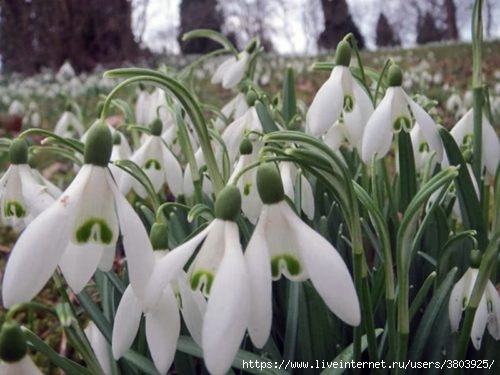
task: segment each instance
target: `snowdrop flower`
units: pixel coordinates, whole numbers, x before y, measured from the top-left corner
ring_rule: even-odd
[[[63,137],[69,137],[80,138],[84,135],[85,130],[80,120],[70,111],[66,110],[61,116],[56,124],[54,129],[54,133]]]
[[[436,161],[441,162],[443,155],[443,146],[436,125],[430,116],[407,95],[401,86],[402,78],[402,73],[398,66],[392,65],[389,69],[389,83],[390,87],[386,90],[386,94],[367,122],[364,132],[361,153],[362,158],[365,163],[370,163],[373,158],[382,158],[388,153],[393,139],[393,134],[402,131],[410,132],[414,122],[421,128],[423,135],[431,150],[436,151]],[[412,120],[412,114],[415,119],[415,121]]]
[[[482,163],[490,176],[495,176],[498,165],[500,161],[500,142],[495,131],[485,115],[483,113],[481,122],[482,126]],[[461,148],[465,151],[472,151],[473,133],[473,111],[471,108],[457,123],[451,130],[450,133]]]
[[[222,107],[221,112],[228,120],[232,118],[236,119],[240,117],[247,111],[249,107],[247,103],[245,94],[240,92],[232,99],[226,104]],[[221,133],[224,129],[226,124],[221,118],[217,118],[214,123],[215,128]]]
[[[105,375],[112,375],[111,362],[109,356],[109,345],[106,339],[98,328],[91,320],[84,330],[85,335],[86,335],[88,340]]]
[[[232,56],[226,59],[216,70],[212,77],[211,82],[213,84],[217,84],[221,83],[223,88],[229,89],[236,87],[244,77],[248,60],[249,60],[250,54],[246,50],[239,53],[238,56]]]
[[[42,375],[42,373],[36,366],[27,353],[26,337],[17,323],[8,322],[4,323],[0,332],[0,374],[5,375]]]
[[[167,372],[173,361],[176,350],[176,346],[180,331],[180,322],[179,309],[176,296],[178,296],[180,308],[187,326],[194,340],[201,345],[201,334],[202,318],[206,308],[206,303],[202,294],[198,291],[192,291],[189,287],[186,272],[180,272],[174,280],[164,288],[158,299],[149,307],[143,302],[142,297],[138,297],[130,286],[125,290],[115,315],[112,339],[113,358],[118,359],[131,347],[140,325],[142,315],[145,316],[146,339],[155,365],[159,372],[163,374]],[[155,263],[164,257],[168,250],[161,250],[167,248],[167,229],[166,224],[156,223],[152,226],[150,237],[154,249]],[[149,277],[153,271],[152,267],[145,276]]]
[[[351,144],[357,148],[360,147],[365,124],[373,111],[373,106],[368,95],[358,82],[354,79],[349,69],[349,64],[351,56],[351,50],[348,42],[343,41],[338,44],[336,55],[336,65],[333,69],[329,78],[322,86],[317,93],[307,113],[306,122],[306,132],[316,136],[322,135],[329,129],[339,120],[341,115],[343,115],[343,125],[345,130],[345,134]]]
[[[215,203],[215,212],[216,218],[201,232],[187,242],[173,250],[158,263],[151,277],[147,293],[147,301],[155,301],[163,289],[173,278],[181,272],[183,267],[189,260],[199,244],[204,240],[203,244],[189,267],[188,272],[191,288],[195,290],[200,289],[208,298],[207,308],[203,320],[201,339],[205,364],[211,374],[226,374],[238,350],[246,330],[248,319],[250,298],[248,286],[248,280],[245,262],[239,238],[239,231],[235,220],[240,211],[241,205],[241,197],[237,188],[230,185],[221,191]]]
[[[130,145],[125,141],[124,143],[123,139],[125,139],[124,135],[119,131],[115,130],[113,137],[113,145],[111,154],[110,161],[129,160],[131,156],[131,150]],[[116,181],[120,181],[121,177],[122,179],[126,173],[125,171],[115,165],[111,163],[109,166],[111,172]]]
[[[269,337],[272,320],[272,280],[277,280],[283,275],[292,281],[302,281],[309,278],[329,309],[345,322],[356,327],[360,322],[360,306],[351,276],[342,258],[331,244],[307,225],[297,216],[284,199],[285,194],[279,174],[273,164],[263,164],[258,168],[257,177],[258,191],[264,204],[257,224],[245,252],[245,258],[248,270],[251,290],[250,307],[251,311],[248,330],[253,343],[258,347],[262,347]]]
[[[162,187],[167,184],[171,192],[175,195],[183,194],[183,179],[181,166],[176,158],[166,145],[161,137],[162,130],[163,126],[161,120],[157,119],[152,123],[151,130],[151,134],[146,137],[144,142],[139,149],[135,151],[130,160],[142,167],[149,178],[156,192],[159,192]],[[120,190],[126,195],[132,188],[140,197],[146,197],[147,193],[143,186],[130,174],[123,174],[119,182]]]
[[[298,172],[296,166],[291,162],[283,162],[278,165],[285,194],[293,201],[295,200],[295,186]],[[301,172],[300,176],[301,200],[301,208],[311,221],[314,217],[315,206],[312,188],[309,182]]]
[[[166,126],[172,123],[170,113],[166,106],[167,101],[165,93],[162,89],[157,88],[151,93],[145,90],[140,90],[137,99],[135,108],[136,124],[143,126],[147,126],[153,122],[159,117],[164,125]]]
[[[416,168],[417,171],[422,172],[427,165],[430,160],[432,159],[430,169],[432,170],[436,162],[434,157],[435,153],[430,151],[429,146],[424,137],[422,130],[419,126],[416,126],[411,130],[410,135],[414,157]],[[396,160],[399,162],[399,159]]]
[[[480,349],[481,343],[485,328],[487,327],[490,334],[496,340],[500,340],[500,298],[496,289],[492,282],[488,280],[484,293],[480,301],[475,314],[471,331],[471,339],[476,350]],[[471,264],[471,266],[453,288],[450,297],[448,309],[451,328],[454,333],[458,330],[462,314],[469,302],[478,274],[479,261],[475,264]]]
[[[22,229],[28,224],[39,214],[54,202],[61,192],[51,184],[49,186],[42,180],[40,175],[32,170],[28,163],[28,148],[26,142],[22,139],[15,139],[10,146],[9,153],[11,164],[4,175],[0,180],[0,218],[2,222],[18,230]]]
[[[263,131],[263,127],[258,116],[256,109],[252,106],[240,117],[227,126],[222,135],[222,138],[226,147],[230,163],[233,163],[236,159],[239,150],[239,146],[245,135],[247,133],[252,131],[262,133]]]
[[[103,259],[114,255],[114,249],[120,230],[128,263],[129,276],[135,292],[139,294],[143,293],[147,282],[143,268],[151,267],[154,261],[150,242],[141,221],[133,209],[121,194],[115,184],[107,167],[111,151],[111,135],[106,126],[101,124],[95,124],[90,132],[85,147],[84,159],[85,163],[71,184],[59,198],[32,221],[16,242],[9,258],[5,271],[2,290],[4,307],[8,307],[31,300],[40,290],[51,276],[58,264],[68,284],[76,294],[80,292]]]
[[[68,81],[76,76],[75,70],[74,69],[69,61],[65,61],[61,66],[55,76],[56,80],[61,83],[64,82]]]
[[[9,106],[8,110],[8,114],[11,116],[15,116],[22,117],[25,115],[26,111],[25,105],[18,100],[13,100]]]
[[[241,175],[236,182],[236,178],[245,168],[258,161],[260,148],[261,144],[255,145],[258,147],[254,147],[248,138],[244,138],[240,145],[240,156],[229,179],[228,183],[236,185],[240,192],[242,197],[242,210],[245,215],[252,224],[256,223],[261,210],[262,204],[257,191],[256,179],[257,169],[253,168]]]

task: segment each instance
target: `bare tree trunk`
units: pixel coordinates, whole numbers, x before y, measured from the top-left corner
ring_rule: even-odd
[[[444,0],[444,5],[446,12],[447,38],[453,40],[458,40],[458,31],[456,17],[456,7],[454,1],[455,0]]]

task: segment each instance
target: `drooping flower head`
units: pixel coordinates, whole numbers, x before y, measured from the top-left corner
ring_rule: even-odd
[[[187,272],[190,285],[193,290],[201,290],[208,298],[207,308],[203,320],[201,339],[204,361],[211,374],[224,374],[228,371],[241,343],[247,327],[249,310],[249,299],[248,278],[244,259],[239,237],[239,230],[235,221],[241,209],[241,197],[237,188],[229,185],[220,192],[215,203],[215,219],[201,232],[185,243],[174,249],[158,262],[151,277],[147,291],[147,305],[157,299],[159,294],[168,283],[180,273],[191,257],[202,240],[203,244],[191,264]]]
[[[28,147],[24,139],[14,139],[10,145],[9,154],[11,165],[0,180],[0,218],[3,223],[11,226],[16,229],[22,229],[28,224],[54,201],[60,193],[57,188],[48,185],[40,178],[39,174],[32,170],[28,163]]]
[[[152,249],[141,221],[132,208],[118,190],[107,166],[110,157],[112,145],[111,134],[106,125],[96,123],[89,133],[85,145],[84,164],[73,181],[61,196],[31,222],[14,245],[5,270],[2,292],[4,306],[9,307],[15,304],[31,300],[45,284],[58,265],[70,287],[77,293],[83,288],[98,266],[108,270],[114,255],[115,245],[121,229],[131,283],[137,293],[142,293],[146,285],[143,269],[153,263]]]
[[[368,95],[358,82],[354,79],[349,69],[349,65],[351,57],[351,48],[348,42],[342,41],[337,45],[335,66],[332,71],[329,78],[322,86],[317,93],[307,113],[306,124],[306,132],[316,136],[320,136],[324,134],[334,125],[343,127],[344,133],[350,144],[357,148],[360,147],[365,124],[373,111],[373,105]],[[342,117],[342,121],[338,121]]]
[[[386,91],[385,95],[367,122],[364,132],[361,150],[361,157],[365,163],[370,163],[373,158],[379,159],[385,156],[388,152],[392,143],[393,135],[401,131],[410,132],[414,124],[420,127],[424,137],[431,150],[436,153],[436,161],[441,162],[443,155],[443,146],[435,123],[427,112],[418,105],[409,97],[401,86],[403,77],[401,70],[398,66],[392,65],[389,69],[389,87]]]
[[[0,333],[0,374],[5,375],[42,375],[42,373],[33,362],[27,353],[26,337],[17,323],[13,322],[7,322],[2,325]]]
[[[248,330],[253,343],[258,347],[262,347],[269,337],[272,320],[272,280],[277,280],[283,275],[293,281],[310,280],[331,311],[348,324],[357,326],[360,321],[360,310],[359,303],[352,279],[345,263],[334,247],[299,218],[284,199],[285,194],[279,173],[273,164],[267,163],[258,167],[257,178],[258,192],[264,204],[257,224],[245,252],[245,258],[248,270],[251,290],[250,317]]]
[[[471,340],[476,350],[480,350],[483,335],[487,326],[490,335],[496,340],[500,340],[500,298],[496,289],[492,282],[488,280],[484,293],[480,301],[475,314],[471,331]],[[481,259],[480,252],[474,249],[471,253],[471,266],[464,274],[460,280],[456,283],[451,292],[448,309],[449,313],[450,325],[453,332],[459,331],[458,330],[462,314],[469,302],[479,271],[479,267]]]

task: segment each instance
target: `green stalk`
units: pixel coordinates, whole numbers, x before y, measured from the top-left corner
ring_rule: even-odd
[[[473,64],[472,80],[473,96],[473,155],[472,165],[475,177],[479,186],[481,186],[482,163],[482,113],[483,99],[482,78],[481,66],[482,62],[482,49],[483,33],[482,16],[483,0],[475,0],[473,9],[472,20],[472,42]]]

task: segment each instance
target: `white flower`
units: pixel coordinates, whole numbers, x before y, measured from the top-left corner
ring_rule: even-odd
[[[69,137],[80,138],[84,134],[85,130],[82,124],[78,119],[73,113],[69,111],[65,111],[61,116],[55,126],[54,131],[55,134],[65,137]]]
[[[105,375],[112,375],[110,356],[109,358],[109,345],[106,339],[98,328],[91,320],[84,330],[85,335],[86,335],[100,365]]]
[[[171,192],[175,195],[183,194],[183,183],[182,170],[178,161],[159,135],[148,135],[139,149],[135,151],[130,160],[142,167],[149,178],[156,192],[160,191],[164,184],[167,184]],[[143,197],[147,196],[146,190],[134,177],[129,174],[123,174],[119,183],[120,189],[125,195],[132,187],[139,196]]]
[[[349,141],[354,147],[359,148],[362,138],[364,127],[373,110],[373,105],[368,95],[358,82],[353,78],[348,66],[337,65],[333,69],[329,78],[322,86],[317,93],[307,113],[306,122],[306,131],[311,134],[317,136],[322,135],[336,123],[343,114],[343,125],[345,130],[345,134]]]
[[[280,173],[283,184],[285,194],[293,201],[295,200],[295,190],[296,180],[298,172],[296,166],[291,162],[282,162],[279,166]],[[311,220],[314,218],[315,206],[312,188],[309,182],[301,172],[300,176],[301,202],[301,207],[307,217]]]
[[[242,93],[238,93],[235,97],[222,107],[221,112],[228,120],[232,118],[236,119],[240,117],[247,111],[249,107],[247,103],[245,95]],[[214,124],[215,128],[221,133],[226,126],[226,123],[220,118],[217,118]]]
[[[188,262],[200,242],[204,241],[199,251],[188,270],[188,276],[192,289],[201,290],[208,296],[208,303],[204,317],[201,337],[204,360],[208,370],[213,374],[225,374],[229,369],[246,331],[249,309],[249,296],[247,272],[240,242],[238,227],[232,214],[239,212],[241,202],[236,205],[237,211],[230,201],[220,197],[227,190],[223,190],[216,202],[216,217],[219,211],[231,206],[231,217],[219,218],[214,219],[204,230],[187,242],[173,250],[158,262],[150,280],[147,295],[148,304],[157,299],[159,294],[168,283],[181,272],[184,265]],[[232,194],[240,194],[236,188],[230,188]]]
[[[35,170],[30,167],[27,162],[27,147],[24,140],[14,140],[10,150],[12,163],[0,180],[0,218],[3,223],[9,225],[18,230],[22,229],[51,204],[61,194],[60,190],[46,180]],[[17,155],[11,154],[21,152]],[[17,156],[21,159],[16,160]]]
[[[236,56],[232,56],[225,60],[216,70],[212,77],[211,82],[212,84],[216,84],[221,83],[223,88],[228,89],[232,88],[239,84],[243,78],[245,74],[246,70],[246,66],[250,56],[247,51],[241,51],[236,58]]]
[[[151,269],[154,261],[150,242],[141,221],[130,205],[118,190],[106,166],[111,150],[111,137],[104,126],[97,126],[93,136],[89,136],[90,147],[86,147],[85,164],[70,185],[60,197],[32,221],[16,242],[7,263],[3,283],[3,301],[5,307],[31,300],[45,284],[59,264],[69,286],[76,293],[80,292],[102,261],[114,256],[114,250],[120,229],[127,258],[130,280],[135,292],[142,296],[147,282],[143,269]],[[105,150],[100,149],[104,142],[95,142],[104,135],[110,141]]]
[[[360,306],[351,276],[342,258],[331,244],[302,221],[297,216],[285,201],[283,188],[277,172],[272,165],[260,165],[258,172],[258,181],[259,193],[264,203],[260,217],[245,252],[245,258],[249,275],[251,295],[250,310],[251,308],[248,330],[253,343],[258,347],[262,347],[269,337],[272,321],[272,279],[277,280],[283,275],[294,281],[302,281],[309,278],[329,309],[349,325],[358,325],[360,321]]]
[[[26,111],[25,105],[18,100],[13,100],[9,106],[8,110],[8,114],[11,116],[15,116],[22,117],[25,115]]]
[[[435,156],[434,152],[430,152],[428,143],[426,141],[423,135],[422,129],[418,126],[414,126],[410,133],[411,140],[415,163],[416,169],[417,171],[422,172],[431,159],[430,169],[432,170],[434,165],[436,164]]]
[[[256,180],[257,168],[252,168],[252,169],[244,173],[237,181],[236,185],[241,194],[242,200],[242,211],[251,223],[255,224],[256,223],[261,210],[262,204],[257,191]],[[262,145],[260,144],[254,144],[252,147],[252,152],[249,154],[241,154],[235,166],[232,174],[229,179],[228,184],[234,184],[236,176],[244,169],[259,159],[259,151]]]
[[[476,310],[471,331],[471,339],[476,350],[480,349],[481,343],[485,328],[487,327],[490,334],[496,340],[500,340],[500,298],[497,291],[491,281],[488,280],[484,293]],[[458,331],[462,313],[468,305],[479,270],[476,268],[469,268],[462,277],[455,285],[451,293],[449,303],[449,318],[452,331]]]
[[[30,357],[27,355],[17,362],[0,362],[0,374],[5,375],[43,375],[43,374],[34,363]]]
[[[65,61],[61,66],[55,76],[56,80],[62,83],[63,82],[68,81],[76,76],[75,70],[74,69],[69,61]]]
[[[241,116],[228,125],[222,135],[222,138],[226,147],[230,163],[235,161],[238,154],[240,144],[246,133],[253,131],[261,133],[263,132],[263,128],[257,113],[255,107],[251,107]]]
[[[498,165],[500,161],[500,142],[496,133],[492,126],[484,114],[483,113],[481,122],[482,130],[482,165],[485,166],[489,175],[495,176]],[[471,108],[457,123],[451,130],[450,133],[460,147],[467,149],[471,149],[473,140],[473,111]]]
[[[430,116],[407,95],[401,86],[391,86],[387,90],[385,95],[367,122],[364,132],[361,153],[362,158],[364,162],[370,163],[373,158],[382,158],[388,153],[393,139],[393,133],[401,131],[410,131],[413,123],[412,114],[415,119],[415,123],[421,128],[423,135],[431,150],[436,151],[436,161],[441,162],[443,155],[443,146],[435,123]]]

